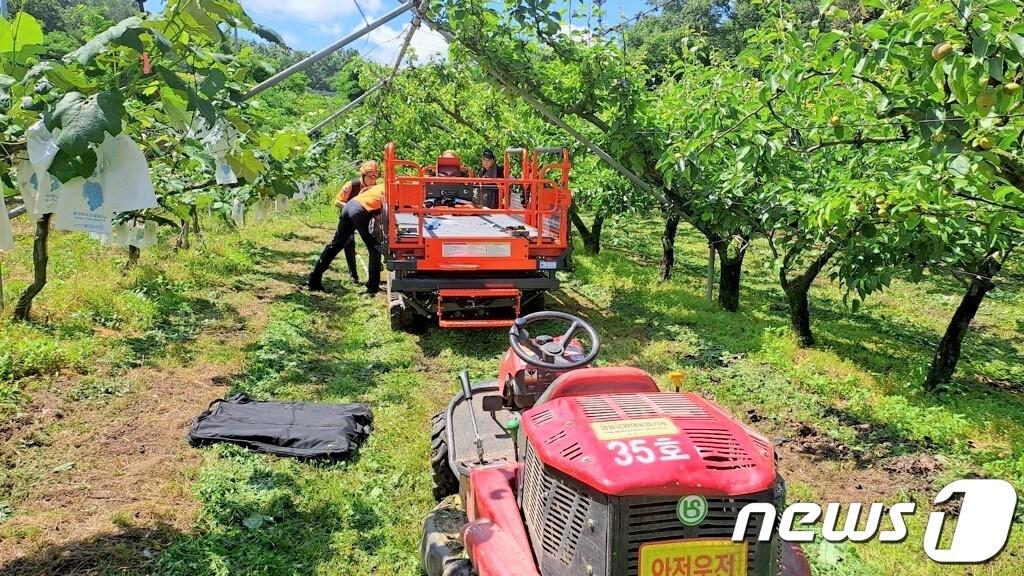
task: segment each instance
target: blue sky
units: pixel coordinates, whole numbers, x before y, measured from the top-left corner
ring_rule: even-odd
[[[316,51],[364,25],[364,17],[371,22],[401,4],[396,0],[357,0],[321,0],[240,0],[242,4],[254,20],[277,31],[292,48],[310,51]],[[368,34],[350,46],[378,62],[392,62],[399,49],[403,34],[411,19],[411,15],[403,15]],[[611,26],[650,7],[644,0],[607,0],[605,4],[605,27]],[[419,61],[447,52],[446,42],[438,35],[422,28],[414,37],[412,45]],[[574,12],[586,14],[591,3],[577,1],[571,3]],[[147,2],[147,9],[155,11],[162,9],[163,1]],[[587,27],[586,15],[573,19],[573,26]],[[595,16],[590,19],[592,27],[597,27],[597,20]],[[568,7],[567,1],[561,6]]]

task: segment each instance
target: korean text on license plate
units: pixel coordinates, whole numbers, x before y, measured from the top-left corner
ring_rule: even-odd
[[[647,543],[641,546],[639,552],[639,576],[747,576],[747,543],[713,539],[692,539],[672,541]]]

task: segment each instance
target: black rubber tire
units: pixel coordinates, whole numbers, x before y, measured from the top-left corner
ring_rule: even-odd
[[[477,574],[469,559],[460,559],[448,565],[441,576],[476,576]]]
[[[459,482],[457,476],[451,468],[448,461],[447,424],[447,417],[446,410],[432,416],[431,425],[431,441],[430,454],[432,473],[432,493],[436,501],[440,501],[449,496],[459,494]]]
[[[414,311],[408,307],[403,306],[399,304],[392,304],[389,306],[390,326],[392,331],[405,332],[412,332],[416,325],[416,316]]]

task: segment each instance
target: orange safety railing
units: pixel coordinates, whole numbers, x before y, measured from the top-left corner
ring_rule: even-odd
[[[442,256],[435,250],[426,250],[430,239],[425,233],[427,219],[432,216],[455,215],[512,215],[537,232],[535,236],[514,236],[517,241],[525,242],[526,254],[514,254],[512,258],[523,259],[539,256],[558,256],[568,247],[569,224],[568,213],[571,202],[571,193],[568,185],[570,170],[568,151],[561,149],[562,159],[558,162],[539,165],[539,153],[532,154],[522,149],[504,152],[505,175],[501,178],[457,177],[428,175],[425,167],[413,161],[397,159],[394,143],[388,143],[385,152],[385,175],[387,232],[388,249],[392,252],[416,253],[426,258]],[[485,187],[498,192],[497,208],[426,206],[428,184],[455,184],[467,187]],[[399,234],[398,214],[411,214],[416,216],[417,227],[416,234]],[[494,237],[459,237],[458,242],[494,242]],[[526,202],[520,207],[513,207],[513,192],[520,193]],[[513,177],[511,163],[512,159],[519,160],[520,175]],[[500,268],[500,262],[491,262],[485,268]],[[547,177],[553,171],[560,171],[557,178]],[[466,265],[464,269],[477,269],[481,266]]]

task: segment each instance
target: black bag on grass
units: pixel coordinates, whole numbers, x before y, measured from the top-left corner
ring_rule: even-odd
[[[258,402],[243,394],[237,394],[225,400],[215,400],[208,409],[195,419],[188,434],[189,444],[194,447],[204,446],[217,442],[228,442],[256,450],[286,456],[305,458],[322,458],[343,459],[351,456],[372,430],[372,412],[367,404],[351,404],[345,405],[306,403]]]

